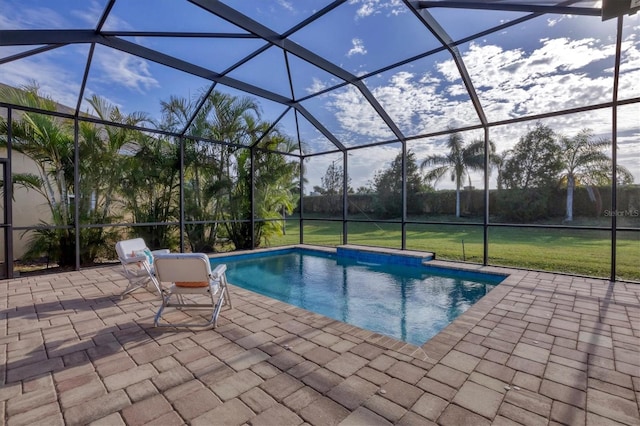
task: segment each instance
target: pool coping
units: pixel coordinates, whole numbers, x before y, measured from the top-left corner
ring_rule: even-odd
[[[469,331],[475,327],[521,280],[526,275],[527,271],[501,267],[471,264],[435,259],[435,254],[431,252],[351,245],[342,245],[334,247],[319,246],[306,244],[291,245],[250,250],[210,254],[211,259],[230,256],[257,255],[270,252],[297,249],[317,251],[329,254],[337,254],[338,248],[344,248],[378,254],[389,254],[423,259],[433,256],[432,260],[424,261],[423,266],[437,268],[444,268],[463,272],[487,274],[505,276],[504,280],[498,284],[488,293],[434,336],[421,345],[415,345],[404,341],[331,318],[334,322],[342,324],[340,331],[358,338],[365,338],[368,343],[386,350],[392,350],[425,362],[436,363],[457,345]],[[316,315],[323,315],[283,302],[279,302]]]

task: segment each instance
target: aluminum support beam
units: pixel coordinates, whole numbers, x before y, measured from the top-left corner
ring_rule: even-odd
[[[551,6],[536,4],[512,3],[480,1],[459,1],[438,0],[434,1],[417,1],[417,9],[436,8],[454,8],[465,9],[488,10],[541,13],[564,14],[591,16],[596,16],[600,17],[602,12],[602,8],[573,7],[567,6],[551,5]]]
[[[11,62],[17,60],[26,58],[37,54],[46,52],[60,47],[65,46],[65,44],[54,44],[40,47],[30,50],[13,55],[0,59],[0,65]],[[0,39],[3,37],[0,33]]]
[[[461,55],[454,41],[431,14],[425,10],[416,10],[417,16],[421,19],[424,24],[447,49],[451,54],[461,76],[463,82],[482,125],[485,126],[489,124],[472,82]],[[415,2],[411,2],[410,5],[416,7]]]
[[[343,80],[355,85],[399,140],[404,140],[404,136],[400,130],[364,84],[359,77],[346,71],[320,56],[286,38],[219,1],[213,0],[189,0],[190,2],[247,31],[260,37],[272,45],[277,46],[290,53]]]
[[[93,30],[88,30],[0,30],[0,46],[34,45],[57,44],[84,43],[89,43],[100,42],[101,36]]]
[[[299,104],[295,104],[296,110],[301,114],[313,125],[326,137],[339,149],[342,151],[346,151],[346,147],[327,129],[305,108]]]
[[[220,74],[210,70],[142,46],[136,44],[125,40],[113,37],[102,37],[98,43],[169,67],[209,80],[217,82],[242,91],[282,104],[289,105],[291,100],[283,96],[266,90]]]

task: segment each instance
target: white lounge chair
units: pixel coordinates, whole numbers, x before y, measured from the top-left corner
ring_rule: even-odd
[[[156,255],[169,253],[169,249],[153,250],[149,250],[143,238],[136,238],[134,239],[124,240],[117,242],[115,248],[119,259],[123,267],[124,275],[129,281],[129,283],[121,295],[121,298],[139,288],[146,287],[151,281],[154,285],[162,298],[162,289],[154,274],[154,260]]]
[[[225,271],[227,265],[221,264],[211,271],[210,258],[203,253],[174,253],[155,256],[155,270],[157,279],[161,283],[172,283],[163,297],[163,301],[154,319],[154,326],[187,327],[196,327],[217,326],[217,320],[222,306],[227,304],[231,307]],[[191,308],[201,309],[206,308],[212,310],[211,318],[205,323],[174,323],[160,324],[164,310],[169,307],[174,307],[178,309]],[[196,302],[195,298],[203,295],[207,297],[207,302]]]

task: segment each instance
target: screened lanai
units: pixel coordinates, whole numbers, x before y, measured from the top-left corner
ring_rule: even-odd
[[[67,267],[78,270],[116,259],[112,246],[120,239],[141,236],[153,247],[192,252],[213,252],[300,244],[335,246],[346,244],[435,252],[438,259],[640,282],[640,46],[637,1],[376,1],[372,0],[242,1],[67,0],[52,2],[32,0],[0,0],[0,164],[3,170],[3,276],[10,278],[25,268]]]

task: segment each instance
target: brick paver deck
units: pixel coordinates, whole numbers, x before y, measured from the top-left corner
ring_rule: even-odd
[[[150,291],[141,290],[119,300],[125,281],[115,266],[73,272],[0,281],[0,418],[9,426],[43,424],[141,425],[145,424],[242,425],[389,425],[474,425],[497,424],[640,425],[640,285],[500,268],[474,268],[511,273],[503,283],[422,347],[413,346],[233,287],[233,310],[223,310],[217,330],[153,329],[152,321],[159,299]]]

